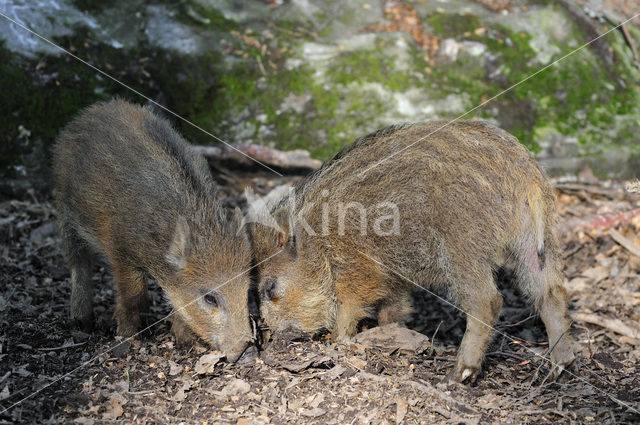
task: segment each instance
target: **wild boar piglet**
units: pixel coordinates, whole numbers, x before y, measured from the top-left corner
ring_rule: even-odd
[[[378,323],[403,322],[411,310],[410,295],[415,284],[447,294],[467,314],[467,326],[451,377],[459,381],[476,380],[495,323],[501,311],[502,299],[494,280],[495,270],[507,266],[513,268],[519,288],[533,302],[547,329],[552,362],[561,370],[574,360],[573,343],[568,331],[567,298],[561,276],[562,258],[554,228],[556,221],[555,195],[546,175],[527,150],[511,135],[487,123],[471,121],[454,123],[436,122],[391,126],[356,140],[337,154],[269,211],[278,224],[278,229],[253,223],[251,230],[255,259],[259,262],[277,253],[259,266],[261,314],[272,329],[291,324],[311,333],[325,327],[337,339],[353,336],[361,319],[377,315]]]
[[[92,258],[94,253],[104,254],[110,262],[118,292],[115,314],[118,335],[131,336],[139,331],[140,313],[146,305],[147,277],[153,277],[166,294],[180,319],[201,338],[226,354],[228,360],[235,361],[251,346],[252,336],[247,301],[250,278],[247,272],[251,261],[250,245],[244,231],[238,234],[239,220],[234,214],[228,214],[216,199],[217,188],[205,160],[186,143],[168,122],[142,107],[118,99],[93,105],[82,112],[61,132],[55,147],[53,165],[59,226],[70,269],[72,287],[70,317],[88,330],[93,324]]]

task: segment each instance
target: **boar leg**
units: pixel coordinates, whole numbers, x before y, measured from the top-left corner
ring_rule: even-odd
[[[116,305],[115,316],[117,324],[117,334],[123,336],[127,337],[135,335],[139,330],[141,321],[140,316],[141,311],[145,309],[147,302],[147,290],[146,275],[142,272],[132,267],[114,266],[114,276],[118,290],[118,295]]]
[[[71,279],[70,319],[75,324],[79,326],[83,331],[87,332],[91,330],[93,326],[93,308],[92,253],[86,248],[82,242],[72,244],[68,242],[64,244],[69,247],[67,250]]]
[[[459,382],[468,380],[473,383],[481,369],[483,358],[493,332],[492,328],[499,315],[502,305],[502,298],[495,285],[492,273],[488,272],[480,285],[472,284],[467,286],[473,290],[465,293],[461,298],[461,308],[466,312],[467,320],[466,330],[461,344],[458,353],[455,367],[450,377]]]
[[[397,323],[404,326],[407,316],[412,310],[411,306],[410,295],[404,293],[394,294],[390,297],[384,300],[378,307],[377,311],[378,325],[383,326],[388,324]]]
[[[348,338],[356,334],[358,322],[367,316],[366,312],[360,304],[356,302],[350,302],[350,300],[340,300],[339,297],[336,315],[336,322],[333,330],[332,331],[332,339],[336,341],[340,341]]]
[[[191,346],[196,342],[198,338],[180,315],[174,310],[171,320],[171,334],[175,337],[177,345],[187,346]]]
[[[59,207],[60,224],[59,228],[62,241],[62,248],[65,254],[70,272],[71,280],[70,319],[74,325],[78,326],[85,331],[90,331],[93,326],[93,293],[92,270],[92,254],[85,241],[78,236],[72,221],[68,219],[67,213]]]
[[[569,332],[570,324],[567,313],[567,296],[561,280],[556,276],[557,282],[549,286],[543,298],[537,307],[548,334],[549,342],[549,346],[551,350],[551,360],[554,365],[554,374],[556,377],[568,366],[574,361],[575,357],[573,349],[573,340]]]
[[[551,353],[551,360],[555,365],[554,374],[558,374],[574,360],[573,341],[569,331],[570,323],[567,311],[567,296],[562,281],[561,266],[555,236],[547,233],[545,240],[546,246],[541,254],[538,253],[531,238],[523,237],[521,243],[515,250],[517,282],[522,288],[533,300],[547,331]]]

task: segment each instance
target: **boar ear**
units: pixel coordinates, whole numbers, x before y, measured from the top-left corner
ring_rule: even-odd
[[[288,235],[282,232],[278,232],[276,235],[277,246],[282,249],[286,248],[291,254],[296,254],[296,241],[295,234]]]
[[[249,235],[252,230],[251,227],[252,223],[243,214],[239,207],[235,207],[231,220],[233,222],[236,229],[236,235],[242,238],[245,243],[249,244]]]
[[[190,234],[190,230],[184,217],[182,216],[178,218],[173,236],[173,238],[166,256],[167,261],[172,265],[178,269],[183,269],[186,265],[186,261],[190,248],[189,244]]]
[[[241,227],[244,223],[244,217],[242,212],[240,208],[236,206],[233,213],[232,220],[238,227]]]
[[[246,199],[246,200],[249,205],[254,203],[260,199],[261,198],[257,195],[255,193],[251,187],[247,187],[244,191],[244,195]]]

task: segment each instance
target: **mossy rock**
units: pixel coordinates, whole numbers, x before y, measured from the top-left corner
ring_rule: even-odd
[[[564,58],[589,35],[559,3],[544,1],[528,1],[529,10],[515,10],[506,15],[496,14],[471,1],[453,0],[447,4],[416,2],[418,23],[408,29],[406,15],[397,27],[389,26],[394,15],[374,1],[332,2],[328,5],[293,2],[271,9],[267,4],[247,4],[233,0],[214,2],[204,0],[158,1],[144,8],[133,21],[131,39],[119,46],[97,29],[78,24],[72,35],[55,38],[58,43],[165,106],[202,129],[170,116],[181,132],[195,144],[219,143],[206,132],[228,142],[249,141],[284,149],[305,148],[318,158],[326,158],[356,137],[392,123],[440,118],[489,119],[517,136],[527,147],[545,157],[551,149],[541,134],[550,128],[570,143],[577,141],[577,155],[594,157],[624,147],[632,157],[640,150],[635,140],[640,127],[639,74],[623,38],[616,30],[602,39],[611,52],[603,60],[598,49],[584,48]],[[0,52],[1,89],[16,94],[1,105],[0,131],[7,143],[2,144],[2,167],[9,170],[38,145],[45,154],[62,126],[81,108],[97,100],[119,95],[144,104],[144,99],[67,56],[19,57],[3,48]],[[190,54],[152,42],[145,29],[149,7],[163,11],[166,25],[179,25],[190,30],[206,48]],[[75,0],[70,4],[100,21],[116,13],[119,2],[109,4],[88,0]],[[427,37],[435,37],[441,48],[432,56],[420,44]],[[18,124],[31,131],[31,137],[19,133]],[[637,38],[640,30],[629,27]],[[541,69],[559,59],[557,64]]]

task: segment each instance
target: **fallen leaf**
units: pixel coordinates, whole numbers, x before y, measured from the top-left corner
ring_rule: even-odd
[[[115,346],[111,349],[111,356],[116,357],[120,358],[124,356],[129,350],[131,346],[131,342],[128,340],[123,340],[120,342]]]
[[[346,368],[340,365],[337,365],[325,373],[324,377],[332,380],[337,378],[343,374],[346,370]]]
[[[191,388],[191,383],[189,382],[184,382],[181,388],[178,389],[171,398],[172,400],[176,402],[180,402],[184,401],[187,397],[186,392],[187,391]]]
[[[20,366],[12,372],[22,377],[27,377],[32,375],[32,372],[28,371],[26,368],[28,365],[25,364]]]
[[[313,417],[313,418],[321,416],[325,414],[326,412],[324,409],[320,408],[314,408],[312,409],[307,409],[303,410],[300,414],[303,416],[309,417]]]
[[[130,386],[129,381],[124,380],[120,380],[115,383],[112,388],[118,393],[125,393],[129,391],[130,390]]]
[[[347,363],[357,369],[361,370],[365,370],[367,362],[364,360],[358,357],[354,356],[350,356],[350,357],[346,359]]]
[[[234,395],[240,395],[248,393],[251,389],[250,384],[245,381],[237,378],[232,380],[222,389],[222,393],[227,396]]]
[[[311,408],[315,408],[319,407],[320,404],[324,402],[325,398],[323,394],[321,393],[317,393],[310,399],[312,400],[308,403]]]
[[[365,345],[385,348],[391,350],[400,350],[419,353],[425,351],[430,345],[428,337],[418,332],[409,329],[398,324],[389,324],[389,325],[374,327],[358,334],[354,338],[356,342]]]
[[[396,403],[396,424],[401,424],[404,419],[408,411],[408,404],[407,400],[403,398],[399,398]]]
[[[9,388],[9,385],[7,384],[2,391],[1,393],[0,391],[0,401],[8,398],[11,396]]]
[[[575,294],[586,291],[590,286],[588,283],[592,280],[583,276],[579,276],[572,279],[565,284],[566,290],[571,294]]]
[[[327,368],[333,366],[333,360],[327,356],[313,355],[309,358],[299,361],[283,361],[274,356],[273,356],[268,353],[263,353],[261,359],[266,364],[273,367],[281,367],[291,372],[296,373],[311,368]]]
[[[169,374],[170,376],[174,376],[180,374],[183,370],[182,366],[171,360],[169,360],[170,369]]]
[[[103,415],[103,419],[110,419],[115,420],[123,414],[123,408],[121,403],[118,397],[111,397],[108,403],[106,412]]]
[[[605,279],[609,277],[610,273],[610,268],[601,266],[597,266],[588,269],[582,272],[581,276],[591,279],[591,284],[594,285]]]
[[[211,352],[213,353],[206,354],[200,357],[196,364],[194,369],[197,374],[213,374],[215,366],[223,356],[222,353],[216,352]]]

